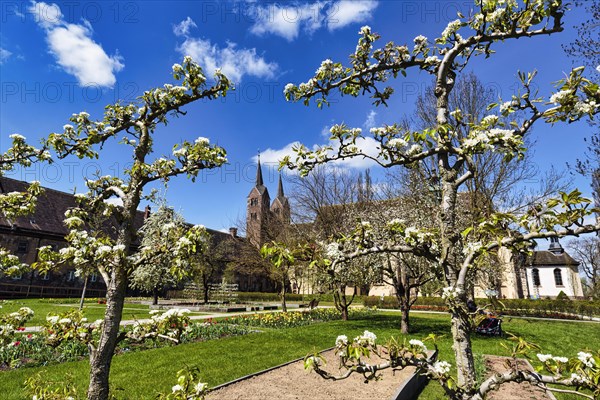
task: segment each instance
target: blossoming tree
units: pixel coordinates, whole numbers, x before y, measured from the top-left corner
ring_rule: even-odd
[[[37,161],[51,161],[50,155],[44,146],[40,149],[26,143],[26,138],[19,134],[12,134],[10,137],[12,143],[5,153],[0,154],[0,177],[4,172],[12,170],[17,165],[27,167]],[[16,192],[0,193],[0,216],[10,221],[15,218],[33,212],[36,204],[37,198],[42,192],[39,182],[35,181],[30,184],[26,192]],[[21,263],[17,256],[11,254],[6,249],[0,248],[0,274],[13,274],[18,273],[28,266]]]
[[[289,83],[284,90],[289,101],[301,101],[307,106],[313,99],[319,108],[328,104],[328,97],[334,92],[354,96],[370,92],[375,105],[386,105],[393,93],[392,86],[384,87],[386,81],[415,69],[431,74],[435,79],[434,93],[437,100],[434,125],[420,131],[405,130],[400,124],[387,125],[371,129],[371,137],[378,143],[378,154],[373,155],[358,147],[364,135],[361,129],[342,124],[331,127],[331,145],[311,150],[303,145],[295,146],[295,156],[286,156],[280,165],[299,170],[302,175],[308,174],[315,166],[336,160],[358,157],[370,159],[384,168],[412,165],[433,160],[439,180],[440,196],[434,228],[424,229],[409,226],[401,219],[391,220],[382,231],[376,232],[362,224],[345,241],[349,249],[331,261],[333,264],[375,253],[409,253],[424,257],[442,270],[446,287],[444,295],[450,310],[452,325],[453,347],[457,371],[456,382],[464,398],[473,397],[476,391],[475,372],[470,339],[471,316],[466,306],[467,280],[480,257],[503,247],[524,252],[534,239],[575,235],[598,230],[600,225],[584,224],[584,218],[594,212],[589,200],[582,197],[580,192],[563,193],[520,214],[496,213],[464,230],[457,225],[457,200],[459,191],[474,175],[473,157],[488,152],[500,152],[508,159],[522,156],[526,150],[524,140],[536,122],[573,122],[597,114],[600,102],[599,86],[584,77],[582,67],[573,69],[557,86],[557,91],[546,101],[531,87],[536,72],[518,74],[523,88],[510,98],[490,106],[491,113],[475,123],[468,123],[462,116],[462,110],[449,108],[449,97],[453,91],[456,77],[475,55],[491,57],[498,42],[555,34],[563,30],[562,19],[568,8],[559,1],[476,0],[474,14],[451,21],[439,37],[432,42],[423,36],[416,36],[412,48],[389,42],[380,48],[374,48],[381,37],[366,26],[361,29],[358,44],[348,67],[326,59],[310,80],[297,86]],[[463,124],[468,124],[468,137],[459,137],[456,133]]]
[[[213,83],[209,85],[208,80],[201,68],[189,57],[185,57],[182,64],[173,65],[173,76],[180,83],[177,87],[170,84],[144,92],[137,103],[126,104],[118,103],[107,105],[102,120],[93,120],[88,113],[82,112],[71,117],[72,124],[65,125],[63,133],[51,133],[45,144],[54,149],[59,157],[98,158],[101,147],[108,141],[119,140],[124,146],[131,146],[132,167],[125,171],[126,178],[106,176],[87,181],[88,193],[78,196],[80,207],[70,211],[65,222],[71,230],[67,237],[69,245],[57,254],[46,248],[40,252],[41,266],[58,262],[69,262],[79,268],[97,268],[107,285],[107,305],[99,341],[90,350],[90,382],[87,395],[90,400],[106,400],[109,396],[109,375],[112,358],[119,336],[119,328],[129,277],[142,257],[134,253],[137,209],[142,199],[150,194],[146,188],[154,182],[166,182],[182,174],[193,180],[201,170],[219,167],[227,162],[224,148],[210,144],[208,139],[201,137],[192,142],[185,141],[174,146],[172,157],[152,157],[155,131],[159,124],[167,124],[169,115],[182,115],[181,107],[201,99],[214,99],[226,95],[231,82],[217,69]],[[170,272],[180,271],[188,254],[196,251],[205,241],[205,228],[195,225],[185,233],[185,238],[169,250],[176,267]],[[94,236],[87,234],[85,220],[90,215],[105,215],[113,230],[112,234]],[[116,206],[105,201],[116,196],[123,206]]]
[[[136,263],[139,267],[134,270],[131,275],[131,287],[153,295],[153,304],[158,304],[158,298],[159,292],[170,286],[176,285],[180,279],[182,274],[173,274],[172,270],[177,267],[177,262],[183,262],[172,258],[172,254],[176,251],[178,246],[189,244],[187,238],[183,235],[186,230],[184,218],[166,205],[161,205],[156,213],[152,213],[145,221],[139,232],[142,236],[140,249]],[[199,252],[203,253],[204,249],[200,247]]]

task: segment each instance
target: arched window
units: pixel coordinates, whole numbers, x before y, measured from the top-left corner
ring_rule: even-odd
[[[563,286],[563,281],[561,271],[559,268],[555,268],[557,269],[554,269],[554,277],[556,286]]]
[[[533,285],[536,286],[541,286],[539,272],[540,271],[536,268],[535,267],[532,271],[532,275]]]

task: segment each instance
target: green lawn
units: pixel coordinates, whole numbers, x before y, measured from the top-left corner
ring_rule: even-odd
[[[17,310],[21,307],[30,307],[35,313],[33,319],[28,322],[26,326],[35,326],[42,325],[45,321],[48,313],[63,313],[72,309],[77,309],[79,305],[79,300],[71,299],[54,299],[50,300],[44,299],[21,299],[17,300],[10,300],[0,301],[0,314],[9,313]],[[150,306],[134,303],[126,303],[123,312],[123,320],[142,319],[149,318]],[[84,314],[90,322],[103,318],[106,305],[97,303],[97,301],[86,300],[84,304]],[[189,315],[200,315],[204,313],[192,313]]]
[[[376,334],[380,343],[390,336],[398,334],[399,314],[375,314],[367,319],[343,322],[339,321],[290,329],[274,330],[248,335],[122,355],[115,357],[111,374],[111,380],[114,392],[120,399],[153,399],[158,391],[168,392],[175,383],[176,372],[185,365],[196,365],[201,368],[203,379],[213,386],[303,356],[316,349],[324,349],[333,346],[336,336],[343,333],[352,338],[368,328]],[[600,346],[600,325],[591,323],[531,321],[518,319],[507,320],[504,325],[506,329],[542,346],[543,352],[571,356],[581,349]],[[0,391],[3,399],[24,399],[22,384],[27,377],[42,371],[45,380],[62,380],[67,373],[72,375],[80,394],[85,393],[89,363],[82,361],[40,368],[27,368],[19,370],[0,372]],[[449,317],[443,314],[424,314],[414,313],[412,319],[415,332],[409,337],[422,338],[431,332],[446,336],[439,342],[441,359],[452,360]],[[499,345],[503,339],[475,337],[473,341],[474,351],[478,353],[508,355],[506,350]],[[428,399],[443,398],[441,392],[435,389],[435,382],[428,386],[421,398]]]

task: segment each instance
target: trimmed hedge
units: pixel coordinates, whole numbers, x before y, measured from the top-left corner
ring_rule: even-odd
[[[278,293],[252,292],[237,292],[237,298],[236,302],[241,303],[273,303],[271,302],[280,303],[280,297]],[[307,303],[316,298],[322,302],[333,302],[334,300],[332,294],[293,294],[289,293],[285,295],[287,301]],[[169,291],[169,298],[183,298],[183,291]],[[367,296],[360,296],[356,295],[353,304],[361,304]]]
[[[559,300],[553,299],[543,300],[521,299],[501,299],[496,306],[496,311],[505,315],[558,318],[563,319],[578,319],[582,316],[589,317],[596,317],[600,316],[600,301],[568,300]],[[419,297],[411,309],[416,310],[447,311],[447,308],[443,299],[439,297]],[[381,308],[399,309],[399,303],[395,297],[387,296],[383,298],[376,296],[364,297],[363,304],[366,306],[371,307],[375,306]],[[480,307],[490,303],[489,299],[476,299],[476,302]]]

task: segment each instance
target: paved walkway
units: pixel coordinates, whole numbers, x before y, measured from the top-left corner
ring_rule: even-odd
[[[224,312],[220,312],[198,315],[190,315],[190,320],[202,320],[218,318],[223,318],[248,314],[277,312],[281,312],[281,310],[265,310],[262,311]],[[600,318],[596,317],[592,317],[592,318],[584,316],[584,319],[560,319],[537,317],[507,315],[502,318],[531,319],[536,320],[551,321],[558,322],[556,321],[586,323],[600,323]],[[133,325],[137,322],[147,322],[151,319],[140,319],[136,320],[121,320],[121,326]],[[447,312],[439,311],[415,310],[411,310],[411,313],[436,314],[448,314]],[[42,327],[40,326],[31,326],[25,328],[25,332],[39,332]],[[378,309],[378,311],[400,313],[400,310],[396,309]],[[332,306],[318,306],[321,308],[332,308]],[[68,304],[67,304],[59,306],[73,306]],[[140,309],[131,309],[135,311]],[[296,309],[292,307],[292,311]]]
[[[282,310],[266,310],[264,311],[254,311],[232,312],[217,312],[208,314],[196,315],[190,315],[190,320],[202,320],[218,318],[223,318],[248,314],[264,313],[277,312]],[[138,322],[145,323],[150,321],[149,317],[144,319],[130,320],[122,320],[120,324],[122,326],[132,325]],[[42,327],[40,326],[30,326],[26,327],[24,332],[37,332],[41,331]],[[322,308],[328,307],[332,307],[330,306],[326,306]],[[292,309],[291,311],[296,309]]]

